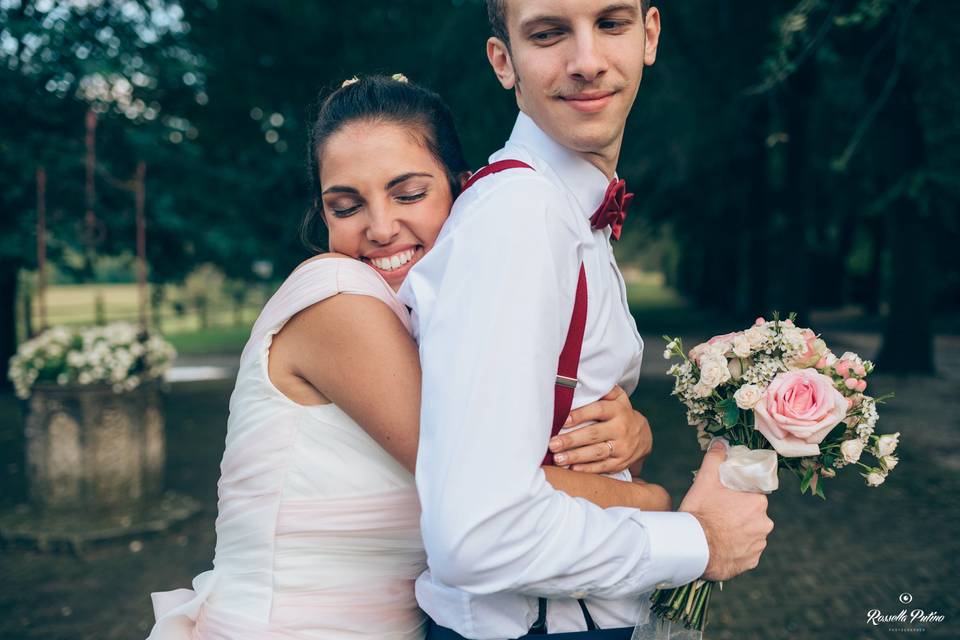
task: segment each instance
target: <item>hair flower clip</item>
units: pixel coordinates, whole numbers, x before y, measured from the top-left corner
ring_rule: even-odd
[[[392,80],[402,83],[408,83],[409,81],[407,77],[404,74],[400,73],[396,73],[391,76]]]
[[[343,81],[340,88],[344,88],[357,83],[359,82],[359,78],[356,76],[354,76],[350,78]]]

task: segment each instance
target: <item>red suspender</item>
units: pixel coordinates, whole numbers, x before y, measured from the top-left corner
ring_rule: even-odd
[[[551,438],[558,434],[570,412],[577,382],[578,370],[585,329],[587,310],[587,286],[584,266],[581,262],[573,311],[565,342],[559,358],[557,375],[554,390],[554,409]],[[475,172],[461,190],[465,191],[483,177],[509,169],[518,168],[534,169],[527,164],[516,160],[502,160],[486,166]],[[553,464],[553,454],[548,450],[541,464]]]
[[[534,170],[531,166],[521,161],[513,160],[501,160],[486,166],[480,169],[472,175],[463,187],[461,192],[465,191],[475,184],[479,180],[489,175],[513,168],[524,168]]]
[[[565,342],[559,358],[557,376],[554,389],[554,413],[551,434],[551,438],[559,433],[570,412],[577,383],[578,370],[584,336],[587,312],[587,286],[584,266],[581,262],[573,311]],[[554,463],[553,454],[548,450],[541,464],[550,465]]]

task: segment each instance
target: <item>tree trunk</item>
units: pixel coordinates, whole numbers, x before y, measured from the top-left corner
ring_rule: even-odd
[[[886,243],[886,221],[878,220],[871,225],[872,251],[869,277],[865,281],[861,297],[866,313],[871,316],[879,316],[883,284],[883,270],[884,254]]]
[[[32,316],[33,306],[33,298],[28,287],[24,287],[21,298],[21,308],[22,317],[21,319],[23,334],[27,339],[34,337],[35,333]]]
[[[0,262],[0,362],[3,370],[0,376],[0,389],[9,390],[12,386],[6,374],[6,364],[16,350],[16,307],[19,264],[9,260]]]
[[[775,259],[781,262],[779,271],[781,288],[779,313],[784,317],[791,312],[798,313],[798,322],[806,324],[810,306],[811,262],[813,257],[808,244],[808,227],[810,223],[813,198],[812,190],[817,182],[811,164],[811,130],[810,113],[818,82],[817,70],[813,62],[807,62],[800,67],[787,83],[787,91],[783,94],[787,130],[789,141],[786,148],[786,170],[783,209],[786,213],[784,226],[779,245],[782,253]]]
[[[745,302],[738,305],[737,315],[747,321],[751,321],[758,316],[765,316],[768,312],[768,246],[771,233],[770,226],[770,159],[766,139],[770,124],[770,112],[764,99],[755,108],[748,137],[748,150],[746,159],[745,175],[754,176],[747,191],[741,230],[747,243],[743,276],[744,282],[743,290]]]
[[[912,189],[907,181],[902,195],[890,205],[887,214],[890,218],[890,236],[888,242],[891,258],[890,310],[877,365],[885,372],[929,374],[934,373],[933,342],[933,253],[929,218],[923,215],[926,187]],[[885,133],[887,147],[880,151],[889,154],[881,157],[899,157],[897,179],[908,181],[922,176],[926,165],[926,151],[915,99],[915,85],[911,69],[904,65],[889,101],[878,117],[877,128]],[[876,85],[883,80],[882,76],[871,78]]]
[[[892,269],[890,311],[877,366],[885,373],[911,373],[934,374],[933,337],[932,273],[930,252],[924,249],[931,246],[929,225],[921,215],[916,200],[905,197],[898,200],[890,210],[892,235],[894,239],[891,243]]]
[[[157,333],[162,333],[162,305],[165,300],[165,285],[156,282],[152,287],[150,297],[150,303],[152,319],[152,327]]]
[[[245,295],[236,295],[233,299],[234,306],[233,321],[234,327],[238,328],[243,326],[243,312]]]
[[[206,298],[196,298],[196,308],[201,329],[206,331],[209,327],[208,302]]]

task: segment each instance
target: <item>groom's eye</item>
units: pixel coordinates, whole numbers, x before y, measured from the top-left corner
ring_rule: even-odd
[[[598,22],[598,27],[602,30],[607,32],[620,33],[626,30],[630,25],[630,21],[621,19],[605,19]]]
[[[551,29],[534,33],[529,37],[535,44],[551,44],[560,38],[564,33],[558,29]]]

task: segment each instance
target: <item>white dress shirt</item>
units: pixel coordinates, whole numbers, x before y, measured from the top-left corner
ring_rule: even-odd
[[[646,609],[647,593],[655,586],[679,586],[702,575],[709,555],[703,529],[690,514],[645,512],[628,508],[604,509],[551,488],[540,466],[550,435],[557,363],[571,318],[580,263],[585,265],[588,288],[588,316],[573,407],[578,407],[599,399],[618,383],[630,394],[637,385],[643,345],[628,309],[624,283],[612,253],[608,229],[593,231],[588,220],[601,202],[609,182],[599,169],[546,135],[522,112],[505,147],[489,160],[520,159],[536,170],[513,169],[483,178],[457,200],[434,248],[412,269],[398,295],[412,310],[423,374],[421,430],[416,479],[422,510],[421,526],[430,568],[416,582],[419,605],[439,624],[472,639],[506,639],[524,635],[537,618],[537,597],[549,597],[547,622],[550,633],[585,630],[585,623],[576,599],[583,598],[599,628],[631,626]]]

